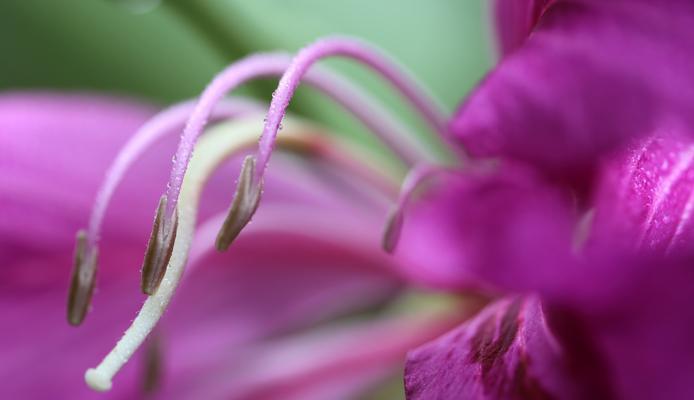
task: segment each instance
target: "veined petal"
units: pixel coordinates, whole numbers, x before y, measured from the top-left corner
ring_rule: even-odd
[[[568,371],[569,364],[545,323],[540,301],[536,297],[503,298],[488,306],[474,318],[441,337],[409,353],[405,371],[405,387],[408,400],[439,399],[503,400],[526,399],[575,399],[592,398],[572,378]]]
[[[690,50],[693,44],[694,8],[691,3],[678,1],[556,1],[544,12],[533,33],[519,49],[504,59],[488,76],[460,108],[451,123],[451,130],[473,155],[489,157],[507,156],[523,160],[547,168],[555,174],[588,174],[593,161],[634,137],[650,134],[665,114],[691,121],[694,87],[690,71],[694,58]]]
[[[694,207],[694,141],[679,127],[661,128],[657,134],[642,140],[612,160],[602,169],[600,186],[595,199],[595,217],[591,239],[592,245],[617,242],[621,245],[637,249],[655,250],[663,252],[686,246],[694,236],[694,223],[691,218]]]

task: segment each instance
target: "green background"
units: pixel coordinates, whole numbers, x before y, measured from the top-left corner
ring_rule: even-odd
[[[30,88],[93,91],[136,97],[163,104],[198,95],[210,79],[229,62],[254,51],[283,49],[293,51],[321,36],[335,33],[359,36],[383,48],[418,76],[451,111],[487,70],[493,57],[488,44],[488,27],[485,2],[481,0],[358,0],[336,1],[306,0],[260,0],[246,1],[224,0],[110,0],[5,0],[0,3],[0,90]],[[292,108],[369,141],[362,128],[329,103],[302,90]],[[326,61],[367,86],[374,95],[382,98],[408,122],[421,131],[422,125],[388,88],[368,71],[347,61]],[[272,83],[259,83],[240,92],[267,100],[271,97]]]

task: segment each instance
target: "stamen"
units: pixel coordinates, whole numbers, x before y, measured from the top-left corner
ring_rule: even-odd
[[[87,236],[89,246],[96,246],[106,210],[115,191],[126,173],[133,163],[141,157],[150,147],[170,134],[178,134],[177,130],[182,128],[195,106],[195,102],[189,100],[169,107],[155,115],[137,131],[119,152],[116,158],[107,171],[105,178],[98,192],[90,218]],[[259,105],[251,101],[240,99],[229,99],[222,101],[210,111],[209,119],[214,121],[246,115],[260,111]]]
[[[415,193],[428,179],[440,174],[457,174],[459,170],[447,167],[428,165],[418,165],[410,171],[403,181],[398,199],[396,203],[390,211],[385,226],[382,241],[382,246],[385,251],[389,253],[393,253],[398,243],[404,221],[404,215],[407,207]]]
[[[276,54],[254,55],[237,62],[218,75],[204,91],[184,130],[176,155],[166,194],[169,201],[166,215],[171,215],[176,206],[182,181],[196,141],[206,123],[209,111],[226,93],[249,80],[260,77],[285,73],[273,98],[263,132],[256,168],[256,181],[264,173],[280,124],[292,95],[302,78],[335,99],[364,123],[392,150],[406,161],[420,159],[411,155],[420,153],[421,148],[409,146],[402,141],[403,135],[394,135],[392,130],[387,129],[390,125],[383,122],[391,120],[388,113],[374,108],[375,103],[363,100],[369,98],[335,75],[323,70],[320,74],[308,72],[309,67],[322,58],[339,55],[355,59],[379,73],[412,103],[414,107],[444,138],[448,138],[445,115],[440,111],[441,107],[418,85],[412,77],[379,52],[360,41],[347,38],[327,38],[304,49],[291,63],[286,54]]]
[[[258,207],[262,190],[262,181],[257,184],[253,181],[255,166],[255,158],[252,156],[247,156],[244,160],[233,201],[216,239],[215,246],[220,251],[226,251],[230,245],[240,232],[248,223]]]
[[[83,321],[89,308],[91,299],[95,285],[96,273],[97,251],[88,248],[86,234],[84,230],[80,230],[77,234],[76,245],[71,283],[69,291],[67,313],[68,321],[71,325],[76,326],[80,325]]]
[[[169,134],[174,133],[184,125],[195,104],[193,101],[186,101],[172,106],[160,112],[152,118],[137,131],[121,150],[107,172],[104,180],[99,190],[90,216],[89,227],[86,234],[82,231],[78,235],[78,242],[76,246],[82,249],[79,254],[91,256],[89,258],[82,256],[82,260],[89,260],[89,264],[81,267],[95,276],[98,270],[97,257],[99,239],[105,213],[115,191],[132,164],[143,155],[146,150]],[[79,281],[74,273],[68,301],[68,318],[71,324],[79,325],[83,320],[91,298],[91,291],[87,293],[85,288],[80,289],[77,285]],[[213,110],[210,116],[212,120],[224,119],[259,111],[259,106],[252,102],[240,99],[230,99],[220,102]],[[82,236],[86,237],[85,243],[79,244]]]
[[[275,143],[276,137],[290,100],[304,75],[307,75],[309,68],[319,60],[331,56],[343,56],[357,60],[377,71],[394,85],[415,107],[443,138],[448,138],[445,116],[439,112],[439,108],[427,93],[408,75],[402,72],[386,57],[366,44],[354,39],[334,37],[321,40],[305,48],[294,58],[279,82],[278,89],[274,92],[261,137],[257,157],[257,166],[254,178],[256,182],[261,182]],[[197,122],[201,129],[204,119],[198,122],[194,113],[184,134],[176,158],[176,163],[170,179],[168,195],[174,199],[181,177],[185,171],[187,158],[192,151],[197,134],[194,122]],[[253,75],[244,69],[244,62],[253,65],[256,61],[251,58],[239,62],[233,66],[239,68],[228,78],[231,84],[221,79],[213,81],[201,98],[200,109],[204,115],[206,94],[210,93],[210,102],[222,95],[216,88],[218,80],[223,88],[225,83],[230,87],[234,86],[234,78],[240,81],[244,81],[244,74]],[[398,141],[388,140],[388,136],[381,136],[386,138],[385,142],[390,143],[393,150],[400,149]],[[252,217],[253,209],[250,216],[245,216],[246,223]],[[245,224],[234,228],[240,231]],[[361,106],[353,111],[362,111]],[[243,224],[243,219],[234,221]],[[253,66],[255,70],[260,66]]]
[[[146,345],[144,357],[142,388],[145,394],[149,394],[153,393],[158,389],[161,382],[163,366],[163,355],[160,335],[152,335]]]
[[[232,123],[210,133],[202,140],[188,171],[181,192],[181,203],[178,216],[177,239],[173,244],[173,250],[168,267],[158,289],[146,301],[129,328],[111,351],[96,368],[88,370],[85,374],[85,380],[90,387],[98,391],[110,390],[112,378],[129,359],[154,328],[166,309],[183,274],[193,236],[199,197],[206,180],[225,158],[251,147],[257,138],[258,119],[249,119]],[[291,138],[295,141],[302,140],[310,144],[314,138],[308,133],[315,132],[315,128],[292,122],[285,127],[283,137]]]
[[[367,44],[355,39],[336,37],[319,40],[301,50],[294,59],[280,81],[271,103],[263,130],[258,151],[258,166],[256,174],[258,179],[263,175],[268,163],[280,125],[290,101],[301,80],[311,66],[321,59],[333,56],[342,56],[353,59],[371,68],[383,76],[411,102],[416,109],[442,138],[449,138],[446,123],[447,119],[436,101],[418,85],[414,79],[379,51]]]
[[[386,224],[382,238],[382,246],[385,251],[389,253],[393,253],[399,240],[401,234],[404,217],[402,208],[394,205],[390,211],[386,221]]]
[[[142,273],[141,288],[143,292],[148,295],[152,295],[158,288],[165,274],[167,266],[171,257],[176,236],[178,221],[176,210],[174,212],[171,223],[168,227],[164,220],[164,213],[166,206],[167,200],[166,196],[162,196],[159,203],[156,214],[142,267]]]

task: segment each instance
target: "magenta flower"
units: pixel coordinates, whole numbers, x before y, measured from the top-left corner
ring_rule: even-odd
[[[421,231],[433,232],[419,248],[434,246],[447,257],[420,274],[462,288],[480,282],[490,289],[515,295],[498,301],[450,333],[410,353],[406,369],[406,389],[409,399],[449,398],[512,399],[539,398],[679,399],[691,397],[694,349],[689,339],[694,323],[684,305],[692,302],[692,210],[694,206],[694,142],[689,128],[691,81],[686,75],[694,10],[687,2],[598,1],[510,2],[497,2],[504,58],[458,111],[451,124],[453,134],[476,156],[503,158],[496,173],[470,173],[450,183],[410,213],[410,241]]]
[[[221,100],[225,92],[253,77],[281,74],[293,61],[283,53],[252,56],[221,73],[198,101],[176,105],[154,116],[151,107],[89,96],[45,94],[5,94],[0,102],[3,147],[11,149],[3,158],[2,243],[6,291],[3,312],[12,327],[25,323],[28,315],[39,316],[31,324],[32,336],[21,330],[6,330],[4,352],[12,361],[2,372],[2,396],[28,398],[90,396],[83,374],[87,367],[96,365],[129,322],[140,299],[136,277],[152,215],[142,202],[155,204],[178,130],[188,120],[186,138],[196,139],[207,120],[235,119],[214,129],[197,145],[196,158],[188,169],[193,142],[184,140],[170,187],[179,203],[170,216],[176,229],[175,241],[155,233],[169,229],[159,210],[141,291],[155,291],[114,351],[86,378],[92,387],[107,389],[101,374],[123,371],[109,396],[127,399],[154,388],[161,398],[300,398],[351,397],[388,377],[402,364],[406,351],[442,333],[462,319],[461,310],[381,313],[383,318],[336,322],[306,333],[288,333],[356,311],[380,306],[398,296],[404,280],[397,262],[379,249],[379,236],[388,195],[396,194],[401,165],[377,159],[323,134],[324,128],[287,117],[277,146],[284,152],[275,163],[282,173],[263,176],[263,207],[229,253],[215,255],[214,238],[220,227],[226,236],[230,226],[221,212],[231,197],[229,184],[239,172],[221,161],[242,156],[253,146],[262,117],[256,103],[238,100]],[[423,150],[391,135],[405,129],[351,83],[328,71],[318,69],[306,75],[305,80],[338,102],[386,140],[391,139],[398,155],[409,162],[422,156]],[[392,63],[358,41],[336,38],[313,47],[346,48],[369,58],[442,128],[445,120],[411,79],[394,68]],[[74,233],[86,222],[92,198],[97,197],[86,232],[79,231],[68,305],[68,321],[80,329],[69,328],[64,321],[64,301]],[[184,264],[193,268],[176,298],[171,315],[152,333],[181,277]],[[153,336],[137,362],[124,365],[151,332]],[[247,187],[249,166],[241,171],[239,199],[254,188]],[[231,240],[220,234],[215,246],[227,246]],[[94,311],[86,318],[94,292]],[[184,185],[181,170],[188,170]],[[394,339],[390,334],[408,331]],[[87,155],[77,157],[75,148]],[[319,170],[305,169],[314,163]]]
[[[335,37],[317,41],[291,58],[283,54],[258,54],[235,63],[216,77],[196,102],[180,104],[154,115],[148,107],[90,97],[8,94],[0,102],[0,139],[11,152],[0,161],[8,179],[2,183],[2,259],[5,263],[8,325],[22,327],[33,314],[28,331],[5,331],[3,354],[14,362],[0,374],[8,397],[86,396],[82,375],[91,388],[129,399],[146,389],[165,398],[351,398],[397,369],[408,349],[404,388],[409,399],[642,398],[685,398],[693,392],[694,350],[689,339],[694,323],[687,310],[694,284],[691,273],[694,195],[694,145],[690,131],[691,80],[687,73],[694,9],[684,1],[500,1],[495,4],[503,59],[450,119],[417,83],[380,52],[357,40]],[[392,84],[455,155],[444,160],[411,138],[404,126],[349,82],[312,64],[336,55],[362,62]],[[285,114],[294,91],[302,80],[324,92],[365,124],[393,154],[391,162],[324,134],[324,128]],[[456,295],[479,294],[496,298],[473,318],[463,321],[475,302],[451,302],[452,309],[387,311],[362,322],[351,320],[288,336],[289,332],[394,299],[407,284],[432,288]],[[222,98],[248,79],[282,75],[264,121],[256,103]],[[88,219],[85,211],[97,196],[86,230],[78,232],[67,318],[78,330],[55,323],[62,315],[55,298],[62,297],[73,235]],[[166,189],[161,198],[162,174],[173,151],[173,134],[185,124]],[[129,328],[119,337],[142,294],[148,296]],[[229,183],[239,177],[229,212],[218,214],[230,200]],[[224,120],[199,139],[208,121]],[[139,366],[127,362],[145,345]],[[36,343],[46,343],[41,354],[25,350]],[[151,207],[159,200],[153,227],[149,227]],[[134,265],[142,265],[139,288]],[[152,229],[142,262],[143,242]],[[410,169],[397,196],[403,171]],[[385,219],[388,202],[396,202]]]
[[[198,213],[208,221],[198,228],[189,265],[193,270],[177,296],[173,309],[137,361],[124,368],[109,398],[133,398],[157,385],[161,398],[293,398],[322,397],[327,389],[346,395],[363,390],[389,375],[408,349],[441,333],[460,317],[449,313],[433,312],[392,315],[383,319],[339,324],[307,333],[269,339],[338,315],[376,305],[394,296],[404,282],[395,272],[394,263],[378,249],[377,196],[360,190],[344,199],[290,158],[277,161],[284,166],[281,177],[267,176],[263,208],[246,234],[239,238],[231,252],[217,255],[211,246],[220,224],[214,210],[223,210],[231,178],[228,169],[215,173]],[[0,393],[7,398],[92,397],[83,377],[85,368],[96,362],[121,333],[141,301],[136,277],[151,216],[144,204],[154,202],[169,161],[176,116],[186,116],[191,105],[183,105],[159,115],[143,126],[139,133],[160,129],[166,135],[130,167],[109,207],[99,238],[99,284],[94,300],[94,311],[78,330],[65,324],[65,299],[75,231],[82,225],[109,161],[129,136],[152,115],[151,107],[95,97],[40,93],[3,95],[0,99],[0,131],[8,152],[2,157],[2,206],[3,314],[6,326],[26,329],[3,329],[3,353],[8,361],[0,374],[3,383]],[[252,142],[257,121],[254,105],[231,100],[218,106],[215,118],[237,116],[236,128],[221,128],[207,137]],[[317,127],[287,120],[284,130],[288,146],[319,156],[324,145],[336,149]],[[419,327],[381,346],[388,334],[415,326]],[[197,151],[214,158],[202,142]],[[130,164],[121,153],[120,165]],[[351,232],[362,232],[363,237],[352,237]],[[272,253],[264,251],[270,242]]]

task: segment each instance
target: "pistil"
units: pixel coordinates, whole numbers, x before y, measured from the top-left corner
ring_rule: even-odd
[[[97,257],[101,229],[106,211],[113,195],[130,167],[153,145],[168,135],[182,128],[195,103],[191,101],[176,104],[160,112],[152,118],[136,132],[119,153],[107,172],[104,180],[99,190],[90,216],[89,227],[86,231],[80,231],[77,236],[75,265],[68,300],[68,321],[73,325],[80,325],[83,321],[89,308],[98,268]],[[218,120],[250,114],[259,110],[259,105],[249,101],[238,99],[229,99],[221,102],[212,110],[210,120]]]
[[[259,119],[253,118],[229,124],[230,128],[212,132],[202,140],[188,171],[181,192],[181,201],[178,207],[178,217],[177,238],[173,245],[171,257],[159,287],[146,301],[129,328],[111,351],[96,368],[90,369],[85,374],[86,383],[95,390],[102,391],[111,389],[113,377],[130,358],[155,327],[168,305],[181,279],[187,260],[194,234],[198,201],[205,182],[221,162],[230,156],[248,149],[255,144]],[[310,149],[321,135],[317,133],[317,127],[290,120],[285,125],[281,142],[287,140],[291,148],[296,148],[297,144],[303,143]],[[243,175],[253,176],[247,172]]]

